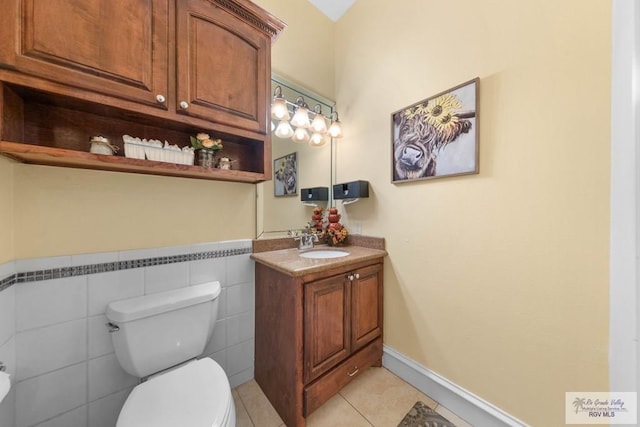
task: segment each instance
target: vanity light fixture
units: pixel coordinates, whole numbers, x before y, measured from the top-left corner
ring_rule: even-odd
[[[313,133],[309,141],[309,145],[316,147],[324,146],[325,145],[327,141],[324,135],[323,135],[319,133]]]
[[[306,129],[310,126],[309,111],[308,106],[301,95],[296,100],[296,104],[297,106],[293,117],[291,120],[291,125],[297,128],[302,128]]]
[[[301,143],[308,142],[310,146],[319,147],[326,145],[328,138],[340,138],[343,136],[341,126],[337,112],[332,112],[330,116],[325,116],[322,112],[322,105],[316,104],[312,112],[302,96],[298,96],[294,104],[284,98],[281,85],[275,87],[271,106],[272,128],[272,132],[278,137],[283,139],[291,138],[297,143]],[[290,105],[293,110],[288,110]],[[326,127],[329,121],[330,126]],[[274,122],[278,123],[276,127]]]
[[[288,121],[284,120],[281,120],[275,130],[275,135],[280,138],[284,139],[292,137],[294,135],[294,131]]]
[[[343,137],[341,125],[338,117],[338,113],[337,112],[333,112],[331,116],[332,123],[331,124],[328,131],[332,138],[341,138]],[[335,119],[334,121],[333,117],[335,113]]]
[[[315,117],[311,123],[311,128],[313,132],[319,134],[323,134],[327,132],[327,127],[324,116],[322,114],[321,104],[317,104],[314,108]]]
[[[301,127],[297,127],[294,132],[294,133],[292,137],[293,141],[297,143],[302,143],[306,142],[310,140],[310,137],[308,132],[306,128]]]
[[[272,118],[282,121],[284,120],[286,121],[290,120],[290,118],[286,99],[282,96],[282,90],[281,86],[277,86],[274,91],[274,96],[273,101],[271,105],[271,110]]]

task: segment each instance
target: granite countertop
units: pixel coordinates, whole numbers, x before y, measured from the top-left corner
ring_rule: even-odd
[[[301,276],[306,274],[318,272],[326,269],[344,266],[364,261],[372,260],[385,257],[388,253],[384,249],[384,240],[379,238],[364,238],[360,241],[363,245],[351,245],[335,247],[330,247],[326,245],[316,245],[314,249],[301,250],[293,248],[270,250],[259,252],[255,250],[256,246],[254,243],[254,252],[250,255],[254,261],[262,264],[291,276]],[[305,258],[298,255],[301,253],[316,250],[339,250],[349,252],[349,255],[336,258],[320,259]]]

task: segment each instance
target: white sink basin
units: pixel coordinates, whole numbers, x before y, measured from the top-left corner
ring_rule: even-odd
[[[340,250],[314,250],[306,252],[300,254],[300,256],[304,258],[317,259],[326,259],[343,257],[349,255],[349,252],[344,251]]]

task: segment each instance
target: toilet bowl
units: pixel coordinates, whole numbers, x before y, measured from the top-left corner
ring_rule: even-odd
[[[221,367],[213,360],[207,358],[191,362],[179,368],[157,376],[135,387],[124,404],[115,427],[234,427],[236,419],[234,403],[227,378]]]
[[[133,389],[120,412],[116,427],[235,427],[235,409],[229,382],[223,369],[213,360],[207,357],[198,360],[211,336],[216,321],[220,286],[218,281],[179,289],[112,302],[107,307],[106,315],[117,359],[124,370],[145,380]]]

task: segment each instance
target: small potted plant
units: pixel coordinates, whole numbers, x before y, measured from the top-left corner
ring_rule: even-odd
[[[211,139],[208,133],[199,133],[194,137],[190,136],[191,144],[197,153],[197,164],[204,167],[211,168],[215,168],[215,154],[224,147],[223,146],[221,139]]]

